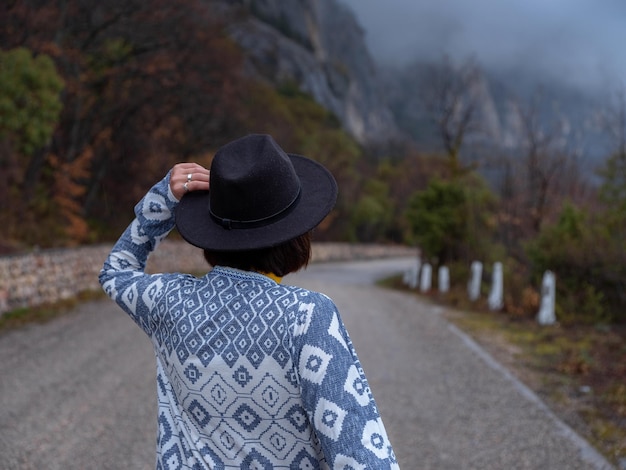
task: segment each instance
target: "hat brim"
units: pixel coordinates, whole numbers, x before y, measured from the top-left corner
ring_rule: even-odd
[[[239,251],[259,249],[275,246],[297,237],[313,229],[325,218],[335,205],[338,191],[336,182],[331,173],[319,163],[300,155],[288,154],[301,184],[300,197],[295,206],[285,217],[263,226],[243,229],[239,228],[227,229],[213,219],[209,212],[209,198],[210,190],[189,192],[182,198],[175,210],[175,222],[180,235],[189,243],[200,248],[216,251]]]

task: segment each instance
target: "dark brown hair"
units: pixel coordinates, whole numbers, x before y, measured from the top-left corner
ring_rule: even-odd
[[[213,266],[225,266],[248,271],[255,271],[263,273],[271,273],[281,277],[307,266],[311,253],[311,234],[308,232],[289,241],[273,247],[242,251],[222,251],[204,250],[204,256],[207,262]]]

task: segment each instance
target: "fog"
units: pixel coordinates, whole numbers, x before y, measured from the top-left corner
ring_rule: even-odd
[[[616,86],[626,80],[626,0],[444,0],[437,2],[430,0],[338,0],[353,10],[365,32],[367,45],[375,60],[382,65],[398,65],[417,59],[436,59],[447,53],[453,60],[463,60],[472,57],[489,70],[509,72],[522,70],[541,79],[561,80],[575,86],[590,89],[599,89]]]

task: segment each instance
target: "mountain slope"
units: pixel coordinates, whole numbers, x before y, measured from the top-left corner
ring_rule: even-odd
[[[247,53],[246,69],[249,74],[277,85],[295,82],[301,90],[309,94],[321,105],[335,114],[347,131],[361,144],[378,144],[390,141],[398,136],[397,128],[379,82],[378,73],[366,47],[362,31],[351,11],[334,0],[303,1],[299,0],[249,0],[240,2],[224,1],[212,2],[228,15],[228,29],[231,36]]]

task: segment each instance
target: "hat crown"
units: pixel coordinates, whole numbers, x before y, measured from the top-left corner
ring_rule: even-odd
[[[300,155],[286,154],[270,136],[253,134],[234,141],[218,150],[211,166],[209,191],[191,191],[184,196],[176,207],[175,218],[178,231],[186,241],[205,250],[240,251],[272,247],[296,238],[317,226],[332,209],[337,199],[337,185],[331,173],[319,163]]]
[[[254,222],[272,219],[286,211],[298,197],[300,190],[300,181],[288,156],[269,135],[253,134],[234,141],[220,148],[213,159],[210,176],[209,206],[210,214],[221,221]]]

